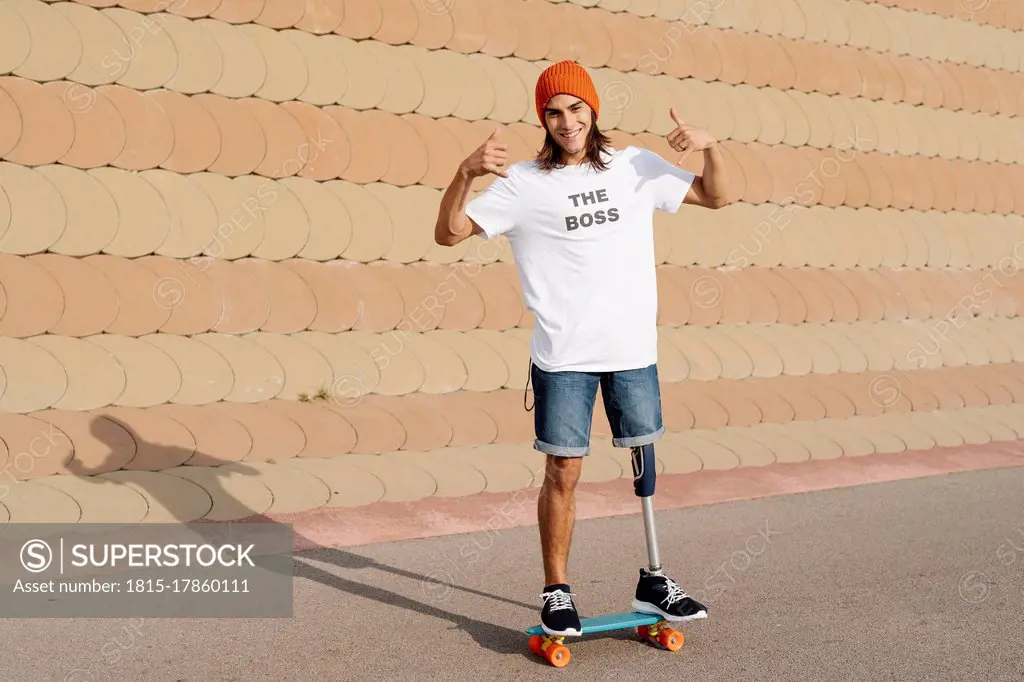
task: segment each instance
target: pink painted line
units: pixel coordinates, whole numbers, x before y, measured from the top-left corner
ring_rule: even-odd
[[[658,476],[655,498],[655,509],[677,509],[710,504],[973,471],[1024,466],[1024,440],[974,445],[793,463]],[[295,514],[266,516],[250,519],[292,523],[296,534],[295,551],[319,547],[344,547],[464,533],[487,532],[536,524],[536,502],[539,486],[510,493],[484,493],[458,498],[429,498],[411,503],[381,502],[357,508],[326,508]],[[577,491],[577,520],[638,513],[641,509],[629,478],[609,482],[578,485]]]

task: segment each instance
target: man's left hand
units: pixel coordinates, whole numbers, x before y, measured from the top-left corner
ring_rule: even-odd
[[[684,122],[679,116],[675,108],[671,106],[670,115],[677,127],[667,135],[667,141],[673,149],[683,154],[679,161],[684,160],[692,151],[701,151],[717,144],[717,140],[707,131]]]

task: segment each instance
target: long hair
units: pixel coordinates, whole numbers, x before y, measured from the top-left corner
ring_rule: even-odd
[[[608,166],[604,157],[610,150],[612,140],[598,128],[596,121],[593,121],[589,131],[585,151],[585,162],[591,165],[595,170],[602,171],[607,170]],[[548,171],[565,166],[560,160],[563,151],[545,125],[545,139],[542,147],[535,158],[540,170]]]

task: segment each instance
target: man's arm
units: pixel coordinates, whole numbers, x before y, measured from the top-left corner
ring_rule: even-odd
[[[681,161],[694,151],[704,151],[704,169],[701,175],[695,177],[684,199],[684,203],[714,209],[724,207],[730,203],[728,180],[723,157],[716,139],[707,131],[685,123],[679,116],[674,107],[670,107],[670,117],[677,127],[667,135],[667,141],[673,149],[684,154]]]
[[[701,175],[696,176],[684,199],[684,203],[714,209],[723,208],[731,203],[729,192],[728,177],[723,157],[716,141],[703,150],[704,158],[704,169]]]
[[[435,243],[445,246],[454,246],[474,235],[484,235],[482,228],[465,214],[474,178],[491,173],[503,178],[509,177],[505,169],[507,162],[507,145],[498,141],[500,136],[500,128],[497,128],[484,143],[460,164],[454,177],[443,195],[435,225]]]
[[[445,192],[442,198],[435,227],[435,242],[440,245],[447,246],[454,246],[473,235],[479,235],[483,233],[482,229],[467,216],[465,212],[474,178],[460,165],[452,181]]]

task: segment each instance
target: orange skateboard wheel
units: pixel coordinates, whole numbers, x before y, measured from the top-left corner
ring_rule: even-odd
[[[560,668],[566,666],[570,661],[571,655],[567,647],[563,645],[551,643],[546,652],[546,659],[554,666]]]
[[[529,641],[529,648],[535,655],[542,656],[544,655],[542,637],[538,635],[532,635]]]
[[[532,635],[529,641],[529,648],[535,654],[546,659],[552,665],[560,668],[566,666],[572,658],[568,648],[556,641],[551,640],[539,635]]]
[[[674,652],[679,650],[684,645],[684,638],[682,633],[671,629],[664,629],[659,634],[659,643],[668,650]]]

